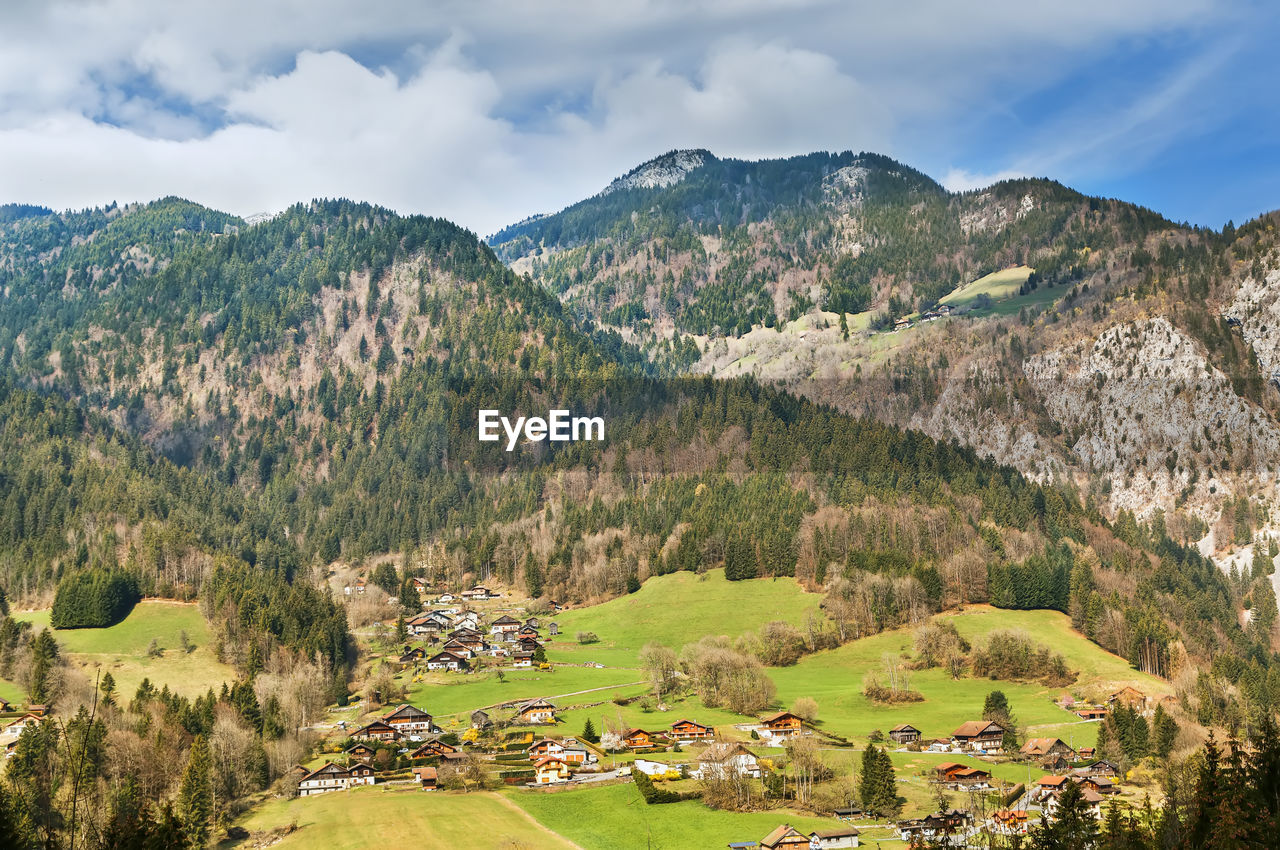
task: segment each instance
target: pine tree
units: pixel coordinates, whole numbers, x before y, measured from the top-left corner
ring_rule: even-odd
[[[587,717],[581,734],[584,741],[591,743],[598,743],[599,738],[594,725],[591,719]]]
[[[1083,791],[1077,782],[1066,782],[1058,797],[1058,803],[1051,821],[1041,826],[1032,836],[1032,845],[1041,850],[1091,850],[1098,833],[1098,824],[1083,795]]]
[[[407,643],[409,636],[406,622],[402,613],[397,617],[396,628],[396,640],[398,644],[403,644]]]
[[[1151,745],[1152,752],[1160,759],[1167,759],[1171,753],[1176,740],[1179,728],[1176,720],[1164,711],[1163,705],[1158,704],[1152,718]]]
[[[203,735],[197,735],[193,742],[183,775],[176,805],[175,813],[182,826],[190,847],[203,847],[209,835],[211,818],[213,814],[213,793],[211,771],[211,755],[207,741]]]

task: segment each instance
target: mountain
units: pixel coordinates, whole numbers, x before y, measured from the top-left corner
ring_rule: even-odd
[[[643,350],[656,368],[668,374],[749,375],[837,408],[963,443],[1038,480],[1070,487],[1114,519],[1125,511],[1164,522],[1178,540],[1196,543],[1225,569],[1250,562],[1254,542],[1271,551],[1280,531],[1267,520],[1277,494],[1271,461],[1280,445],[1280,375],[1273,335],[1280,295],[1267,220],[1222,233],[1181,225],[1122,201],[1086,196],[1046,179],[1002,181],[984,190],[954,193],[907,166],[876,154],[827,153],[752,162],[718,158],[705,151],[676,151],[644,164],[591,199],[500,231],[488,240],[511,267],[541,283],[575,313],[614,330]]]

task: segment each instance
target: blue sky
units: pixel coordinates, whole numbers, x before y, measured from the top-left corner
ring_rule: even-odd
[[[884,152],[931,174],[953,188],[971,188],[1011,175],[1048,176],[1088,192],[1136,201],[1176,219],[1216,227],[1280,207],[1280,61],[1273,57],[1280,21],[1262,2],[1191,0],[1077,0],[1069,4],[995,0],[970,6],[945,0],[849,3],[824,0],[618,0],[602,3],[384,0],[375,4],[330,0],[230,0],[191,8],[158,0],[16,0],[0,10],[0,199],[74,207],[178,195],[241,214],[275,210],[310,197],[342,195],[454,219],[484,235],[531,213],[554,210],[594,192],[638,163],[674,147],[705,147],[722,156],[761,157],[847,149]]]

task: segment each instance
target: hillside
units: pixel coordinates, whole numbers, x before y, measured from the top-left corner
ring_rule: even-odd
[[[1227,569],[1241,543],[1270,547],[1275,531],[1262,520],[1278,495],[1267,467],[1280,409],[1269,325],[1280,280],[1266,277],[1271,238],[1264,222],[1221,234],[1179,225],[1122,201],[1085,196],[1047,180],[1009,180],[980,191],[949,193],[928,177],[880,155],[841,153],[749,162],[723,159],[704,151],[671,153],[635,170],[666,175],[663,180],[616,181],[609,190],[558,212],[515,225],[489,237],[501,257],[542,283],[568,306],[633,340],[661,370],[725,376],[749,375],[841,409],[963,443],[1040,481],[1071,485],[1113,518],[1126,509],[1147,520],[1159,511],[1178,540],[1195,541]],[[672,157],[683,157],[680,170],[667,167]],[[1237,515],[1252,517],[1237,534]]]

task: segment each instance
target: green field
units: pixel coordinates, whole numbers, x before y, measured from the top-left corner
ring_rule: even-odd
[[[863,682],[868,673],[882,670],[884,655],[914,657],[912,629],[894,630],[804,658],[794,667],[771,670],[781,704],[788,705],[802,695],[818,700],[820,727],[851,738],[864,739],[874,728],[883,731],[905,721],[921,729],[925,737],[945,737],[964,721],[979,718],[986,693],[997,688],[1007,694],[1019,723],[1026,725],[1073,723],[1078,718],[1053,704],[1062,691],[1103,695],[1130,683],[1149,694],[1170,693],[1169,684],[1133,670],[1124,659],[1109,654],[1072,630],[1067,616],[1054,611],[1011,611],[973,605],[962,612],[939,616],[952,623],[970,643],[979,643],[990,631],[1018,628],[1065,656],[1069,666],[1081,674],[1076,684],[1068,688],[1049,688],[1036,683],[1019,683],[970,678],[953,679],[942,669],[911,671],[910,688],[926,696],[923,702],[889,705],[874,703],[862,695]]]
[[[267,802],[240,824],[252,833],[285,828],[294,823],[298,828],[271,846],[284,850],[322,846],[329,850],[357,850],[392,847],[446,847],[455,845],[483,850],[515,850],[519,848],[569,850],[575,846],[548,832],[501,795],[489,793],[466,794],[428,793],[412,788],[390,790],[385,786],[327,793],[319,796]],[[262,846],[252,840],[222,845],[228,848]]]
[[[408,701],[425,708],[438,717],[469,714],[472,710],[510,701],[547,697],[557,704],[601,701],[611,699],[616,689],[634,694],[636,688],[618,688],[623,685],[639,682],[643,677],[636,669],[601,669],[556,665],[551,671],[507,669],[503,671],[504,680],[499,681],[495,673],[457,674],[431,674],[425,682],[410,684]],[[579,696],[561,698],[561,695],[589,691]]]
[[[736,636],[775,619],[801,625],[809,611],[816,609],[822,596],[806,592],[792,579],[784,578],[731,582],[724,579],[723,570],[710,570],[702,576],[687,571],[651,578],[635,593],[593,607],[563,612],[555,617],[563,637],[554,644],[553,659],[567,661],[595,661],[611,666],[637,667],[639,650],[648,642],[658,642],[677,649],[708,634]],[[579,631],[597,633],[601,642],[580,646],[573,640]]]
[[[940,299],[939,303],[956,307],[968,306],[981,295],[988,295],[993,302],[1005,300],[1014,296],[1034,270],[1026,266],[1016,266],[988,274],[957,289]]]
[[[130,698],[143,678],[148,678],[158,687],[166,684],[177,693],[193,696],[237,678],[235,670],[215,659],[209,627],[195,604],[146,599],[139,603],[124,621],[112,627],[97,629],[56,630],[54,634],[63,652],[92,678],[98,668],[113,673],[119,694]],[[30,622],[37,628],[48,627],[50,612],[45,610],[14,613],[15,618]],[[147,651],[153,637],[163,652],[159,658],[148,657]],[[195,649],[184,654],[179,637],[184,630]]]
[[[683,850],[689,848],[722,848],[732,841],[757,841],[781,823],[789,823],[799,829],[832,828],[840,823],[833,818],[819,818],[785,810],[750,813],[733,813],[711,810],[696,801],[647,806],[631,784],[594,789],[578,789],[548,794],[516,791],[507,792],[511,799],[550,829],[587,848],[646,848],[650,850]]]

